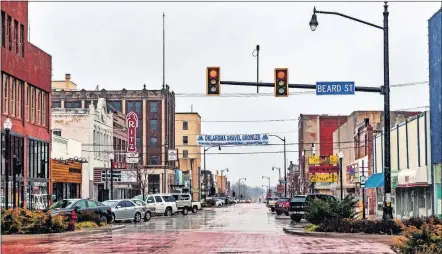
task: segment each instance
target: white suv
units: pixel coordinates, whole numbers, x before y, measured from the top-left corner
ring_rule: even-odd
[[[146,199],[146,203],[155,205],[155,213],[158,214],[163,214],[166,216],[171,216],[174,214],[178,212],[178,211],[175,198],[172,195],[168,194],[150,194],[152,195],[148,195]]]

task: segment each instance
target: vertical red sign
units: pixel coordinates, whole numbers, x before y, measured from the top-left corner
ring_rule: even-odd
[[[138,117],[136,113],[134,112],[129,112],[126,116],[126,123],[128,138],[127,152],[130,153],[135,153],[137,152],[136,141],[136,130],[138,126]]]

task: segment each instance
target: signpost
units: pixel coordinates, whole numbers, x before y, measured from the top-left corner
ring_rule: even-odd
[[[139,162],[139,155],[137,150],[136,137],[136,131],[138,127],[138,117],[136,113],[134,112],[129,112],[126,116],[126,122],[128,139],[127,150],[126,163],[130,163],[135,164]]]
[[[316,95],[354,95],[355,93],[355,83],[351,81],[347,82],[316,82]]]

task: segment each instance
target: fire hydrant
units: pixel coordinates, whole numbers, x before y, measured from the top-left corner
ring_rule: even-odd
[[[77,215],[76,211],[72,211],[71,214],[71,219],[69,223],[69,229],[70,231],[74,231],[75,229],[75,224],[77,220]]]

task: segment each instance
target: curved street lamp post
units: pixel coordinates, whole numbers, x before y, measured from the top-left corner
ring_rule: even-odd
[[[247,181],[246,180],[246,178],[240,178],[238,181],[238,187],[239,193],[238,195],[240,198],[241,201],[241,195],[240,197],[241,193],[241,180]]]
[[[277,135],[268,135],[271,136],[276,137],[283,141],[284,147],[284,185],[285,192],[284,194],[286,198],[287,196],[287,174],[286,169],[287,171],[286,160],[286,139],[285,137],[283,138]]]
[[[208,183],[206,167],[206,150],[207,152],[210,148],[217,147],[218,147],[219,151],[221,151],[221,146],[209,146],[211,147],[204,148],[203,158],[204,162],[204,175],[205,191],[205,198],[207,198],[207,197],[210,192],[208,190]],[[200,188],[201,190],[201,187]]]

